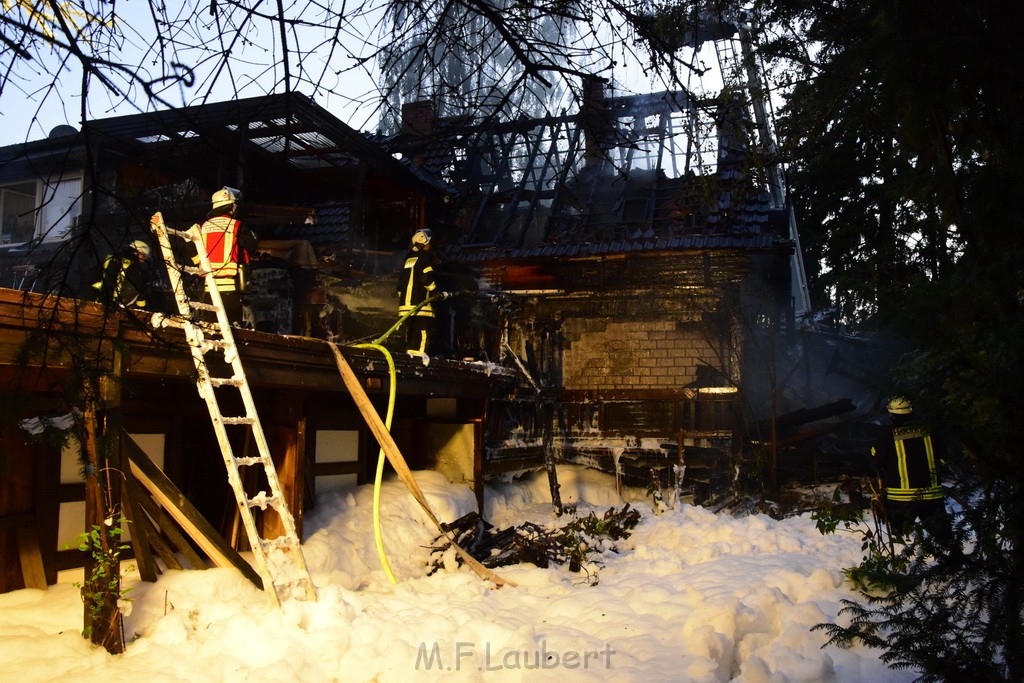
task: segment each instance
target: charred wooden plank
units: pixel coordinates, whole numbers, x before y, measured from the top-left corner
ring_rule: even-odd
[[[156,528],[164,534],[175,548],[182,554],[193,569],[206,569],[207,565],[195,550],[166,513],[154,503],[147,493],[143,491],[136,481],[131,480],[130,484],[133,503],[139,506],[152,520]]]
[[[790,430],[801,425],[839,415],[856,409],[850,398],[845,398],[834,402],[811,408],[799,409],[776,417],[776,426],[778,430]],[[768,433],[768,425],[760,425],[759,428],[762,433]]]
[[[47,584],[37,531],[34,526],[25,526],[15,530],[17,541],[23,581],[26,588],[47,589]]]
[[[130,542],[138,567],[141,580],[149,582],[155,582],[159,570],[150,551],[147,531],[143,526],[144,522],[140,518],[144,513],[137,499],[137,484],[134,488],[129,469],[126,480],[121,492],[121,503],[124,516],[128,525]]]

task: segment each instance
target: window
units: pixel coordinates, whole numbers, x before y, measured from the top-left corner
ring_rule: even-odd
[[[0,187],[0,215],[2,219],[0,226],[0,244],[13,244],[27,242],[33,237],[35,229],[35,215],[36,183],[31,182]]]
[[[40,210],[40,223],[38,237],[45,241],[56,241],[66,238],[76,223],[81,212],[82,182],[81,177],[65,178],[53,178],[44,185],[44,193]]]
[[[20,244],[36,239],[44,241],[58,241],[67,237],[76,223],[81,210],[82,180],[79,176],[68,178],[58,177],[42,182],[31,181],[0,186],[0,245]]]

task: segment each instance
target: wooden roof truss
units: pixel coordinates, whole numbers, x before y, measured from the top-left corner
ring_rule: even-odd
[[[609,123],[598,155],[587,149],[584,131],[588,123],[581,114],[491,124],[479,134],[467,136],[457,142],[456,158],[460,159],[464,183],[480,198],[462,246],[473,248],[496,245],[520,247],[547,241],[571,223],[600,240],[613,239],[628,226],[622,237],[657,233],[663,205],[679,200],[680,177],[714,173],[716,157],[714,123],[706,108],[679,91],[608,99],[605,120]]]

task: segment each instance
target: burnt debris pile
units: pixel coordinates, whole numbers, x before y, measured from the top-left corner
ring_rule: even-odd
[[[620,509],[610,508],[600,517],[594,512],[578,517],[575,507],[566,507],[565,512],[572,520],[559,527],[542,525],[527,521],[517,526],[497,529],[473,511],[450,523],[441,525],[449,536],[438,536],[431,547],[431,573],[440,569],[453,557],[460,565],[463,561],[451,552],[453,540],[489,569],[528,562],[544,569],[553,563],[566,566],[573,572],[577,572],[605,552],[617,552],[616,543],[628,537],[641,519],[640,512],[626,504]]]

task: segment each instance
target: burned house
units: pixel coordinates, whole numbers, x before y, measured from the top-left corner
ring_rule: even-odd
[[[509,121],[433,120],[430,102],[406,106],[407,127],[392,143],[428,170],[442,175],[458,192],[443,218],[450,261],[477,272],[484,289],[501,293],[500,306],[481,345],[520,374],[520,392],[492,413],[486,433],[488,470],[519,469],[553,451],[557,460],[598,467],[632,483],[666,485],[688,481],[707,492],[715,475],[729,476],[741,448],[744,417],[767,415],[769,354],[765,335],[793,334],[797,320],[793,260],[798,257],[787,205],[770,191],[768,174],[752,156],[742,107],[725,106],[722,100],[699,102],[683,91],[610,98],[597,80],[589,85],[579,113]]]
[[[183,228],[203,219],[211,192],[223,186],[241,187],[246,220],[260,238],[249,301],[249,329],[238,330],[239,348],[261,413],[266,416],[297,523],[317,487],[340,477],[367,482],[375,463],[376,442],[334,369],[326,341],[338,341],[378,410],[383,410],[388,389],[387,364],[361,345],[395,323],[394,278],[413,231],[429,226],[437,237],[442,288],[457,295],[440,310],[438,343],[429,362],[395,353],[398,399],[393,436],[412,466],[433,468],[473,487],[482,502],[484,477],[568,461],[616,473],[620,482],[689,487],[700,497],[725,486],[743,449],[743,428],[767,403],[765,340],[794,329],[794,240],[788,213],[749,154],[742,125],[728,125],[720,101],[699,102],[682,92],[611,98],[595,83],[579,112],[533,119],[472,121],[437,119],[429,102],[407,104],[404,129],[391,138],[353,131],[303,95],[287,94],[88,122],[81,132],[61,130],[51,139],[0,150],[0,187],[19,209],[5,210],[0,269],[13,286],[2,298],[0,366],[17,399],[16,419],[59,418],[74,360],[59,354],[26,362],[19,351],[44,320],[73,320],[57,332],[95,341],[118,380],[117,402],[125,431],[226,539],[237,534],[222,463],[210,456],[217,448],[181,336],[89,302],[90,267],[118,245],[148,235],[149,217],[159,210],[170,225]],[[47,579],[81,559],[65,547],[82,527],[82,490],[74,451],[27,436],[15,422],[3,425],[4,457],[19,493],[5,492],[0,513],[3,557],[18,557],[29,542],[38,545]],[[4,565],[5,588],[21,585],[18,567]]]

